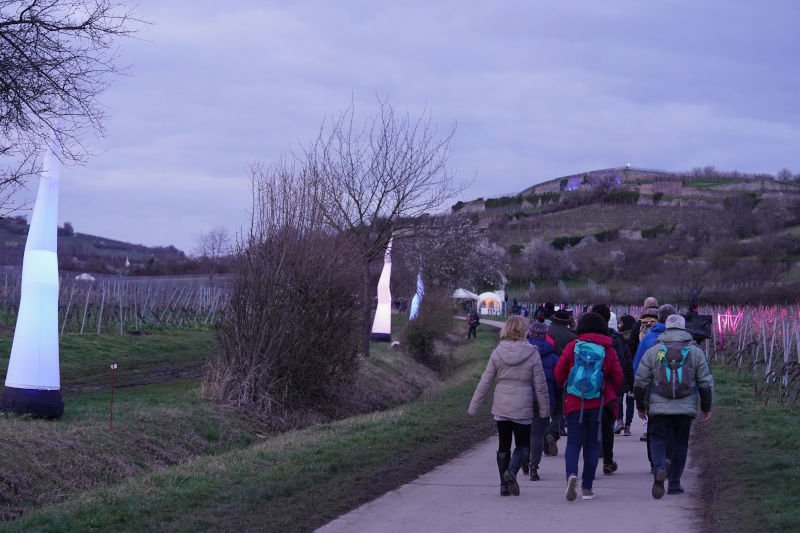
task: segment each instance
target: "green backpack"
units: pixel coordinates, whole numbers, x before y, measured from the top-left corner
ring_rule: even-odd
[[[657,345],[657,355],[656,366],[654,370],[653,391],[663,397],[670,399],[680,399],[696,393],[697,387],[695,377],[695,369],[691,357],[691,343],[681,342],[663,342]]]

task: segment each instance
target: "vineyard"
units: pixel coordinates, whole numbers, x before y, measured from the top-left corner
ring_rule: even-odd
[[[61,334],[137,334],[148,328],[191,328],[212,324],[227,304],[230,291],[230,279],[217,277],[212,279],[205,277],[184,278],[178,277],[152,277],[132,278],[118,277],[98,278],[93,280],[77,279],[73,274],[61,275],[59,293],[59,328]],[[7,331],[12,330],[15,324],[19,305],[21,280],[18,274],[6,273],[2,279],[2,293],[0,297],[0,328]]]

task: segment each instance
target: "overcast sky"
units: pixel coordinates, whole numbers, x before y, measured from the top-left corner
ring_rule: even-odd
[[[200,233],[220,224],[233,232],[247,221],[249,201],[248,165],[254,161],[273,162],[287,151],[312,140],[326,116],[339,113],[353,100],[358,114],[370,114],[376,110],[376,95],[387,98],[396,109],[417,114],[427,107],[441,131],[457,125],[449,163],[459,179],[473,183],[460,200],[516,192],[541,181],[576,172],[622,165],[678,171],[711,164],[722,170],[775,173],[784,167],[800,173],[799,39],[800,3],[794,0],[552,1],[251,1],[142,0],[135,13],[153,23],[120,47],[121,62],[130,66],[130,76],[117,79],[102,99],[111,114],[105,138],[92,142],[97,155],[85,166],[63,170],[59,220],[72,222],[77,231],[149,245],[173,245],[190,253]]]

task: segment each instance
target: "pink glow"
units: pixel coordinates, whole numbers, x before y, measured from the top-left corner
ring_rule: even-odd
[[[730,309],[727,309],[725,314],[718,314],[717,319],[719,334],[732,333],[736,333],[743,317],[743,313],[739,312],[735,315],[731,313]]]

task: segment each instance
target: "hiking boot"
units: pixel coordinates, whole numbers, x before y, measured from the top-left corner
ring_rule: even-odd
[[[532,466],[530,469],[530,480],[533,481],[539,481],[540,477],[538,473],[538,466]]]
[[[546,444],[547,455],[552,456],[558,456],[558,450],[557,443],[555,437],[551,434],[547,434],[545,438]]]
[[[611,462],[611,463],[603,465],[603,473],[606,475],[610,475],[617,471],[618,467],[618,464],[614,461]]]
[[[619,435],[623,430],[624,426],[624,423],[620,420],[616,420],[614,426],[613,431],[615,435]]]
[[[500,490],[500,495],[503,496],[510,496],[511,494],[510,490],[507,484],[505,483],[501,483]]]
[[[582,492],[582,500],[592,500],[594,497],[593,491],[590,489],[583,489]]]
[[[509,470],[507,470],[504,475],[504,480],[506,484],[512,495],[516,496],[520,496],[520,491],[518,481],[517,483],[516,476]]]
[[[667,473],[665,469],[660,469],[655,472],[655,477],[651,493],[652,493],[653,498],[658,499],[662,498],[665,492],[664,483],[667,477]]]
[[[683,488],[679,486],[677,487],[672,487],[668,488],[667,493],[667,494],[671,495],[675,495],[682,494],[685,492]]]
[[[567,483],[567,487],[565,495],[567,501],[573,501],[577,498],[576,488],[578,480],[577,476],[573,474],[569,476]]]
[[[523,462],[521,468],[524,475],[528,475],[529,473],[529,463],[530,462],[527,461]]]
[[[630,430],[630,426],[629,425],[625,425],[627,426],[624,426],[623,435],[626,436],[631,436],[632,434]]]

